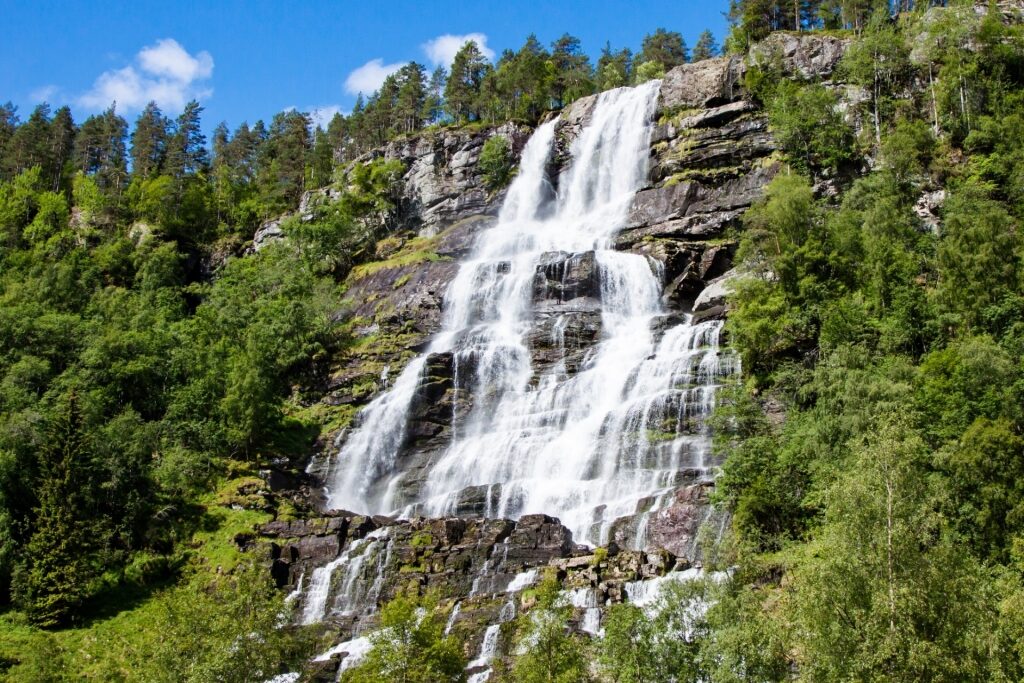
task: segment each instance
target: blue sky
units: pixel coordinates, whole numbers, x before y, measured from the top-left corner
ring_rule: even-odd
[[[450,58],[463,36],[476,33],[487,50],[517,49],[532,31],[546,45],[567,31],[580,38],[584,49],[595,59],[607,40],[615,47],[638,49],[643,36],[660,26],[682,33],[691,48],[702,29],[711,28],[720,43],[725,36],[725,0],[706,2],[683,0],[655,2],[567,1],[538,2],[450,1],[297,1],[85,2],[78,0],[0,0],[0,12],[5,27],[0,49],[0,102],[11,100],[24,118],[39,101],[71,105],[77,121],[103,108],[116,96],[119,110],[131,120],[148,99],[156,99],[172,116],[192,96],[205,106],[204,126],[208,131],[224,119],[232,129],[243,121],[267,120],[276,112],[289,107],[326,114],[350,109],[357,89],[372,90],[388,70],[413,59],[430,66]]]

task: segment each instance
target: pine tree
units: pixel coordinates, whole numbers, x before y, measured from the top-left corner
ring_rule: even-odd
[[[7,144],[6,157],[8,165],[7,172],[11,177],[35,166],[41,166],[44,179],[49,180],[51,176],[49,165],[50,109],[46,103],[37,106],[27,120],[17,128]]]
[[[592,68],[588,57],[582,50],[580,40],[567,33],[552,43],[551,61],[555,71],[552,86],[552,95],[556,108],[560,108],[583,96],[593,92],[594,86]]]
[[[51,434],[40,454],[35,530],[23,552],[24,559],[15,571],[12,591],[19,607],[26,611],[32,621],[40,626],[51,627],[67,623],[88,592],[89,583],[94,574],[90,561],[90,549],[93,543],[86,519],[85,504],[86,477],[88,470],[88,449],[76,394],[71,393],[51,427]]]
[[[137,119],[130,140],[130,150],[132,165],[132,172],[134,176],[144,178],[152,177],[160,173],[165,162],[168,150],[170,122],[161,112],[155,102],[149,102]]]
[[[182,113],[176,120],[174,133],[169,139],[167,157],[167,173],[178,180],[187,175],[192,175],[206,170],[210,163],[205,145],[206,139],[201,130],[201,115],[203,108],[197,101],[192,100],[185,107]]]
[[[0,106],[0,173],[6,166],[6,146],[8,142],[13,135],[19,123],[19,118],[17,114],[17,107],[9,101]]]
[[[602,91],[626,85],[632,81],[633,71],[633,54],[627,47],[613,53],[610,43],[606,43],[597,64],[596,75],[598,90]]]
[[[649,34],[644,37],[641,50],[637,57],[637,63],[641,64],[652,61],[661,64],[666,71],[687,61],[688,52],[687,47],[680,33],[667,31],[663,28],[658,28],[653,34]]]
[[[474,41],[468,41],[458,52],[453,61],[449,77],[445,89],[446,109],[453,119],[461,122],[478,119],[480,111],[479,95],[484,78],[490,67]]]
[[[447,72],[443,66],[439,66],[432,72],[427,89],[427,96],[424,105],[424,111],[423,118],[429,124],[439,122],[444,115],[444,96],[445,86],[447,79]]]
[[[73,162],[76,169],[93,176],[99,189],[118,197],[126,185],[127,173],[125,139],[127,132],[127,122],[117,114],[114,104],[101,115],[89,117],[82,125],[75,139]]]
[[[719,52],[719,48],[711,31],[706,29],[700,35],[691,55],[691,61],[696,62],[715,57]]]
[[[70,188],[67,170],[73,153],[74,143],[77,130],[69,107],[63,106],[57,110],[50,124],[50,133],[49,150],[51,190],[56,191]]]
[[[401,132],[410,133],[422,128],[423,122],[423,114],[427,97],[426,71],[423,66],[415,62],[409,62],[398,73],[399,87],[396,98],[396,110],[395,114],[398,127]]]

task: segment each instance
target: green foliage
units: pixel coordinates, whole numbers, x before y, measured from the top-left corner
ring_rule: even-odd
[[[510,670],[502,679],[524,683],[583,683],[589,680],[587,642],[583,637],[569,633],[567,623],[573,609],[560,593],[557,578],[547,575],[538,586],[536,594],[537,602],[531,610],[517,618],[514,651],[516,655]]]
[[[496,135],[487,139],[480,153],[479,166],[483,174],[487,186],[491,191],[504,187],[510,182],[513,175],[515,162],[509,141],[505,136]]]
[[[372,647],[360,664],[343,672],[340,680],[344,683],[433,683],[465,681],[465,663],[461,645],[455,636],[445,635],[445,616],[432,596],[413,598],[398,596],[382,608],[380,619],[381,629],[371,635]]]
[[[769,121],[776,136],[795,168],[814,177],[821,173],[833,173],[853,158],[853,133],[837,106],[837,96],[821,85],[799,85],[786,79],[775,87],[773,95],[768,104]]]
[[[849,25],[851,16],[863,29],[844,57],[841,76],[863,85],[869,96],[859,116],[873,136],[860,140],[876,163],[873,171],[847,184],[843,178],[854,156],[828,155],[829,146],[853,148],[849,134],[820,136],[804,112],[815,110],[826,128],[838,123],[833,97],[819,85],[789,82],[769,56],[747,74],[747,86],[765,103],[788,162],[820,181],[821,197],[796,175],[779,175],[745,217],[739,255],[747,273],[734,284],[728,329],[751,377],[744,387],[724,396],[714,422],[716,448],[726,455],[716,497],[732,511],[732,531],[720,553],[735,571],[707,613],[704,680],[782,680],[796,672],[801,680],[1012,680],[1020,675],[1020,491],[1022,337],[1019,154],[1013,143],[1019,136],[1022,75],[1019,28],[990,13],[983,19],[966,3],[891,20],[882,12],[870,21],[854,7],[829,10],[825,25]],[[917,202],[924,191],[942,204],[937,226]],[[752,30],[763,15],[745,15],[739,28]],[[741,2],[744,13],[771,4]]]
[[[667,585],[654,606],[647,611],[629,603],[615,605],[609,609],[604,623],[605,637],[601,640],[598,658],[600,670],[608,680],[618,683],[653,683],[667,680],[700,681],[699,646],[706,624],[704,620],[703,584],[686,582]]]
[[[90,553],[94,543],[85,509],[85,488],[91,483],[84,478],[90,467],[88,447],[84,437],[77,397],[73,394],[68,397],[48,435],[47,445],[42,451],[38,468],[40,479],[36,493],[38,504],[34,511],[36,528],[21,553],[25,559],[15,565],[12,581],[12,591],[15,603],[28,614],[33,623],[46,627],[66,624],[88,594],[90,581],[94,574]]]

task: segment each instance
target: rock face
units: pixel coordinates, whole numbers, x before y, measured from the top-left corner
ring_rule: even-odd
[[[500,484],[463,489],[447,518],[398,520],[334,511],[312,520],[270,523],[262,531],[272,544],[273,574],[280,587],[296,590],[298,619],[325,624],[340,640],[373,627],[375,608],[401,590],[440,588],[445,599],[460,606],[452,625],[461,630],[469,657],[475,657],[485,629],[528,605],[519,588],[529,585],[534,569],[552,571],[582,610],[626,599],[631,584],[701,563],[700,537],[724,528],[725,520],[708,504],[712,484],[700,470],[683,468],[673,474],[667,495],[642,502],[635,513],[615,520],[606,556],[577,545],[559,521],[539,514],[511,520],[484,519],[500,497]],[[659,96],[647,184],[635,195],[626,226],[615,239],[615,248],[643,255],[662,282],[667,315],[659,325],[666,329],[690,314],[698,321],[726,316],[726,296],[734,270],[734,228],[778,170],[777,149],[763,111],[746,97],[741,83],[749,64],[732,56],[678,66],[665,75]],[[483,131],[448,130],[395,141],[368,156],[402,160],[406,168],[394,223],[400,231],[377,246],[380,262],[356,269],[346,284],[351,344],[335,362],[324,402],[353,414],[382,391],[441,326],[444,295],[479,232],[492,225],[503,196],[486,192],[477,163],[482,146],[490,135],[506,135],[518,155],[531,131],[508,124]],[[545,253],[530,284],[534,316],[524,340],[538,373],[556,366],[570,377],[585,363],[602,333],[600,268],[593,251]],[[451,438],[453,415],[466,415],[470,404],[488,399],[453,387],[456,373],[462,387],[473,386],[474,360],[439,352],[428,357],[410,407],[397,500],[411,499]],[[770,59],[804,78],[827,79],[846,47],[846,40],[825,36],[775,35],[754,51],[751,64]],[[569,158],[572,145],[592,116],[598,95],[576,101],[560,114],[548,174],[554,187]],[[645,524],[647,545],[643,551],[619,551],[634,544],[640,526]],[[335,453],[347,434],[340,429],[324,447],[324,456]],[[935,201],[922,202],[922,211],[931,211]]]
[[[831,76],[852,40],[824,34],[797,34],[779,31],[769,35],[751,51],[752,64],[760,64],[770,60],[778,60],[785,73],[793,74],[805,79],[823,79]]]
[[[404,228],[418,230],[422,236],[433,236],[451,224],[473,216],[496,213],[502,197],[487,190],[477,162],[485,141],[494,136],[504,136],[510,141],[513,152],[517,157],[532,131],[529,127],[508,123],[481,132],[448,129],[393,141],[369,155],[401,160],[408,169],[403,178],[398,222]]]
[[[691,566],[668,550],[651,554],[611,549],[599,555],[574,543],[570,532],[555,519],[544,515],[527,515],[517,520],[456,518],[395,520],[383,517],[369,517],[340,512],[314,519],[270,522],[260,529],[275,581],[280,589],[291,591],[290,603],[299,622],[317,623],[341,642],[376,627],[375,607],[404,591],[435,591],[444,604],[454,609],[448,627],[462,638],[467,657],[472,658],[480,647],[485,626],[507,620],[530,605],[531,598],[523,593],[547,574],[558,578],[570,591],[589,593],[594,606],[623,602],[631,585]],[[674,527],[689,529],[694,526],[685,499],[659,529],[670,536]],[[333,675],[337,661],[323,673]]]

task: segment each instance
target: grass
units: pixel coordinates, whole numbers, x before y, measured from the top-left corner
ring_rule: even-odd
[[[258,525],[271,520],[272,516],[266,512],[225,507],[216,502],[231,500],[242,486],[255,484],[251,476],[241,476],[224,482],[219,489],[206,495],[198,509],[198,527],[187,542],[183,542],[172,557],[138,556],[135,563],[163,559],[170,560],[172,575],[146,579],[146,572],[135,572],[135,580],[111,581],[109,586],[83,607],[80,626],[47,632],[31,625],[22,613],[12,610],[0,614],[0,682],[77,680],[92,681],[133,680],[133,662],[143,653],[150,651],[161,636],[152,626],[161,622],[172,602],[191,587],[209,585],[237,567],[245,557],[234,541],[236,534],[252,532]],[[124,575],[132,576],[129,566]]]
[[[352,269],[350,276],[350,280],[358,280],[368,277],[384,270],[395,269],[431,261],[443,260],[445,258],[436,253],[435,249],[437,242],[437,237],[417,237],[408,241],[397,251],[386,259],[361,264]]]

